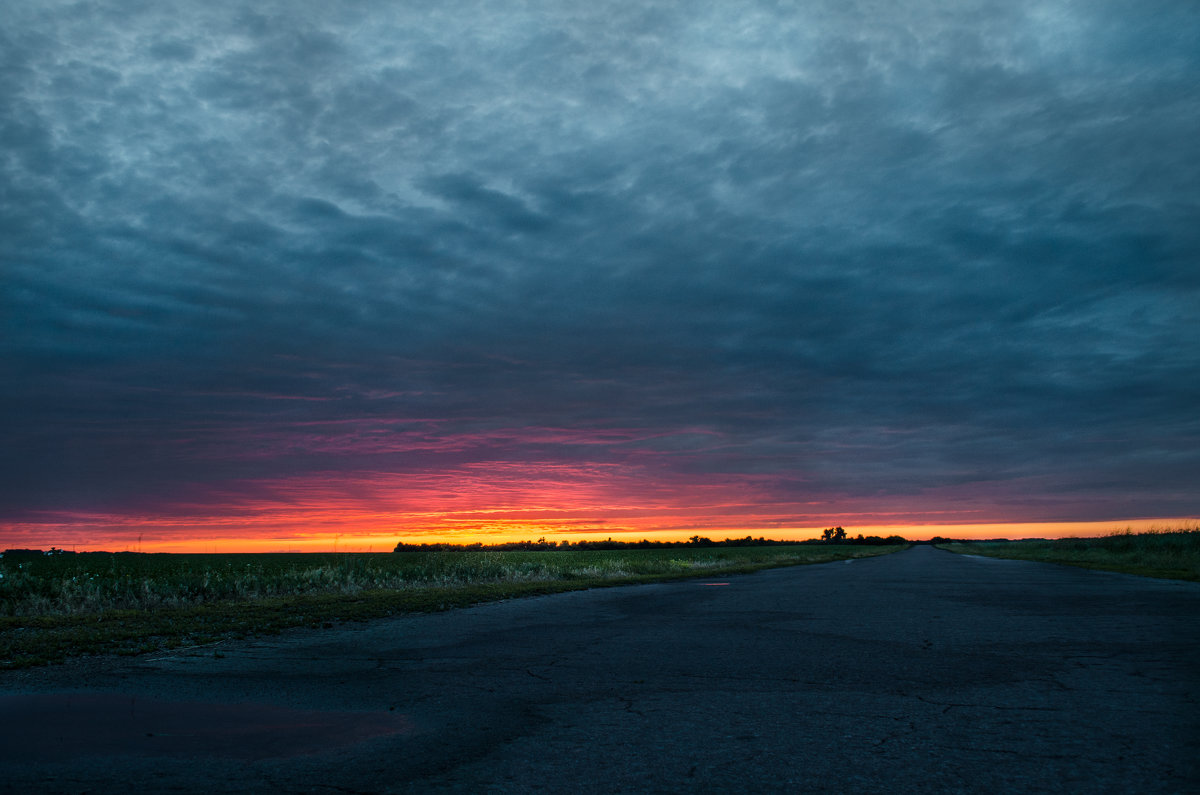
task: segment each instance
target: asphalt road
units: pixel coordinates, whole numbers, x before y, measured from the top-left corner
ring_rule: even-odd
[[[958,556],[926,546],[879,558],[767,571],[752,575],[587,591],[486,605],[449,613],[391,619],[140,658],[108,659],[0,675],[0,791],[21,792],[618,792],[1199,792],[1200,776],[1200,585],[1022,562]]]

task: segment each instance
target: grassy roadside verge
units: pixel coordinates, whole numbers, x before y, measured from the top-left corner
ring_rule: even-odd
[[[1200,529],[1138,533],[1123,533],[1095,538],[1068,538],[1064,539],[979,542],[959,542],[939,544],[939,548],[958,553],[1053,563],[1161,578],[1200,581]]]
[[[301,627],[318,627],[407,613],[441,611],[490,601],[598,587],[745,573],[770,568],[887,554],[905,546],[797,546],[715,549],[628,550],[605,552],[440,552],[319,555],[105,556],[59,556],[55,559],[0,560],[0,668],[21,668],[95,654],[137,654]]]

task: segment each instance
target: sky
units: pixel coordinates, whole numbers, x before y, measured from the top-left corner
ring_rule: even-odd
[[[191,550],[389,548],[397,541],[597,538],[812,537],[824,526],[908,529],[900,534],[1044,534],[1045,528],[1119,527],[1200,517],[1200,5],[1172,0],[1044,0],[721,2],[170,2],[15,0],[0,32],[0,546]]]

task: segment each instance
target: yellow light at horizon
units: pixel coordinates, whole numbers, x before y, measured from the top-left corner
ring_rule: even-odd
[[[390,552],[400,540],[409,543],[493,544],[536,540],[543,537],[550,541],[594,541],[609,538],[625,541],[685,541],[697,535],[719,541],[726,538],[763,537],[773,540],[800,541],[820,537],[823,527],[770,528],[754,527],[713,527],[662,529],[627,527],[585,532],[566,529],[560,523],[541,526],[534,522],[515,522],[511,525],[491,524],[486,531],[464,529],[460,531],[407,533],[393,527],[331,532],[325,527],[297,530],[290,534],[276,533],[241,537],[218,534],[207,536],[200,527],[194,537],[156,539],[144,537],[138,545],[123,536],[96,537],[95,543],[55,543],[59,547],[81,551],[140,551],[150,553],[381,552]],[[1129,529],[1134,532],[1198,528],[1200,523],[1196,518],[1150,518],[1106,521],[1019,523],[844,525],[850,537],[899,535],[916,542],[938,537],[972,540],[995,538],[1053,538],[1108,535]]]

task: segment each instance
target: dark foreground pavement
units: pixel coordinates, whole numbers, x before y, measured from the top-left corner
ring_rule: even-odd
[[[747,576],[578,592],[132,659],[93,661],[0,676],[0,792],[276,791],[281,792],[682,792],[687,791],[1200,792],[1200,585],[1029,563],[970,557],[919,547],[880,558],[769,571]]]

